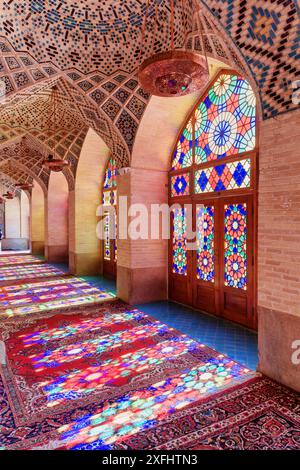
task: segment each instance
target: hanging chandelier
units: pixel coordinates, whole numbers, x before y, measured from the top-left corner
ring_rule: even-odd
[[[33,184],[28,183],[24,182],[25,183],[19,183],[15,184],[15,187],[22,190],[29,190],[33,188]]]
[[[50,105],[49,128],[49,136],[53,132],[55,133],[57,130],[57,124],[56,120],[57,114],[57,93],[58,89],[57,86],[53,86],[50,98]],[[69,166],[69,164],[66,160],[60,159],[56,154],[56,150],[54,146],[53,150],[53,154],[49,154],[47,158],[43,162],[43,166],[55,172],[60,172],[65,168]],[[51,122],[53,122],[53,128],[51,128]]]
[[[192,50],[187,50],[185,47],[181,49],[175,49],[175,9],[177,6],[180,11],[182,20],[184,24],[184,15],[190,4],[187,0],[170,0],[170,29],[169,33],[170,49],[164,52],[154,53],[143,61],[139,68],[138,75],[139,82],[143,89],[154,95],[164,97],[170,97],[181,96],[192,93],[204,87],[209,82],[209,70],[207,57],[205,51],[203,56]],[[157,0],[147,0],[146,11],[142,29],[141,48],[140,50],[141,56],[146,36],[146,31],[152,30],[152,35],[153,49],[158,26],[158,4]],[[196,20],[202,42],[204,45],[202,26],[199,20],[199,8],[193,1],[192,6],[193,15],[192,20],[192,26]],[[152,15],[149,14],[150,4],[153,3]],[[184,35],[186,40],[187,32],[185,28]]]

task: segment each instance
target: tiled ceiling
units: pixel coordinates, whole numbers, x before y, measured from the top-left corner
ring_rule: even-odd
[[[119,166],[128,166],[137,130],[150,97],[139,85],[136,76],[138,66],[142,58],[154,51],[166,50],[169,46],[170,2],[166,0],[150,0],[149,17],[156,19],[155,40],[152,41],[151,28],[147,31],[146,44],[140,52],[141,36],[147,1],[138,0],[80,0],[76,2],[72,0],[22,0],[4,0],[0,20],[0,51],[0,96],[3,93],[0,122],[0,146],[14,145],[14,140],[25,134],[41,148],[41,153],[55,147],[60,156],[69,160],[74,178],[83,140],[89,127],[96,130],[114,154]],[[182,47],[184,35],[188,33],[188,47],[193,47],[201,53],[205,49],[208,56],[223,61],[250,77],[260,90],[263,115],[264,119],[293,109],[297,106],[291,102],[292,83],[297,77],[296,62],[299,56],[297,29],[299,22],[296,2],[289,0],[208,0],[201,2],[200,20],[192,22],[191,5],[197,3],[190,0],[178,0],[175,19],[175,43],[177,47]],[[47,101],[54,82],[59,88],[59,103],[61,119],[55,137],[49,134],[47,127]],[[204,44],[199,35],[199,25],[204,32]]]

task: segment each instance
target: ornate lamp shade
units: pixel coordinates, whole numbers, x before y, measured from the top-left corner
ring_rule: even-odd
[[[29,190],[33,188],[33,184],[27,183],[17,183],[15,186],[19,189],[25,190]]]
[[[193,92],[202,88],[208,82],[209,78],[208,70],[205,58],[192,51],[180,51],[172,50],[165,52],[159,53],[152,56],[144,61],[141,66],[138,73],[138,77],[141,85],[145,90],[154,95],[164,97],[169,97],[182,96]]]
[[[62,171],[65,167],[69,166],[69,164],[67,161],[60,159],[54,158],[53,155],[49,155],[48,158],[43,161],[43,166],[51,170],[51,171],[58,172]]]

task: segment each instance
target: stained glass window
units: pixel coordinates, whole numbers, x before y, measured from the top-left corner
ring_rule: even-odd
[[[105,173],[103,186],[102,201],[103,205],[108,206],[117,206],[117,191],[116,186],[117,168],[116,163],[113,157],[110,157],[107,166]],[[115,235],[117,232],[117,221],[112,212],[105,212],[104,219],[104,259],[108,261],[117,261],[117,253],[116,240],[111,241],[110,237],[113,234],[110,234],[109,229],[111,217],[114,217],[114,221],[112,222],[112,226],[115,226]]]
[[[238,154],[248,151],[253,150],[255,146],[256,99],[250,85],[246,80],[239,76],[228,74],[222,74],[216,80],[196,110],[195,139],[195,163],[200,164],[205,162]]]
[[[173,273],[183,275],[187,275],[187,251],[186,218],[186,212],[184,208],[178,207],[173,209],[173,249],[172,253],[173,259]]]
[[[224,247],[225,285],[228,286],[245,290],[247,289],[247,203],[242,203],[240,204],[235,204],[225,205],[224,228]]]
[[[171,177],[171,195],[172,197],[177,196],[182,196],[189,195],[190,191],[190,184],[189,186],[190,180],[189,173],[183,173],[185,174],[175,175]]]
[[[106,212],[104,216],[104,259],[109,260],[110,260],[111,255],[110,236],[110,216],[108,212]]]
[[[225,190],[229,190],[245,188],[249,188],[251,181],[251,160],[249,159],[239,161],[226,163],[219,165],[195,171],[195,177],[194,181],[195,185],[195,193],[197,194],[201,193],[216,192]]]
[[[116,183],[117,169],[116,163],[113,157],[110,157],[107,166],[104,179],[104,184],[103,188],[105,189],[109,189],[115,187],[116,187]]]
[[[182,134],[178,142],[173,156],[172,163],[172,170],[177,170],[181,169],[186,168],[192,165],[193,161],[193,127],[192,120],[190,120],[187,125]]]
[[[197,278],[206,281],[214,282],[214,206],[201,206],[197,206],[196,214],[197,214],[197,262]]]

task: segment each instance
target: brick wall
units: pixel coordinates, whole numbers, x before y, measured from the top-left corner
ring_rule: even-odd
[[[260,126],[259,166],[260,170],[259,175],[258,265],[258,306],[294,313],[296,309],[300,312],[300,109],[263,122]]]
[[[274,379],[300,392],[300,365],[292,359],[296,342],[300,340],[300,111],[298,110],[263,122],[260,127],[260,156],[259,160],[260,170],[259,184],[258,233],[258,310],[259,370]]]

